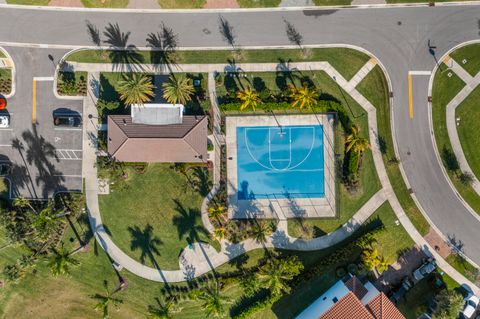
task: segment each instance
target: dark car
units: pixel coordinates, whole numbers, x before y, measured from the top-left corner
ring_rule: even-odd
[[[406,293],[413,287],[413,283],[411,281],[408,276],[404,278],[400,287],[390,298],[390,299],[394,304],[398,303],[401,298],[403,298]]]
[[[54,125],[57,126],[77,127],[81,126],[82,122],[82,120],[80,116],[66,115],[54,115]]]

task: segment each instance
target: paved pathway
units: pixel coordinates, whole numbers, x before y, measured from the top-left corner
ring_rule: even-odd
[[[480,289],[450,266],[428,243],[419,233],[406,215],[397,198],[389,181],[379,147],[376,111],[375,107],[356,90],[355,86],[377,63],[372,58],[349,82],[327,62],[291,63],[287,69],[310,70],[323,70],[351,95],[353,99],[363,107],[368,114],[369,136],[375,166],[383,188],[375,195],[342,227],[327,235],[307,241],[290,237],[286,231],[286,221],[281,221],[278,230],[269,237],[267,243],[262,245],[250,239],[238,244],[231,244],[225,241],[221,241],[221,251],[217,252],[209,245],[196,243],[190,248],[185,249],[180,258],[180,271],[164,271],[145,266],[128,256],[118,248],[104,231],[98,205],[98,185],[96,167],[85,167],[86,189],[87,204],[89,208],[90,222],[102,247],[108,252],[111,258],[130,271],[144,278],[159,281],[177,282],[198,276],[247,251],[264,247],[272,247],[295,250],[316,250],[328,247],[345,239],[353,232],[387,199],[392,207],[398,219],[405,229],[417,244],[427,253],[435,257],[439,266],[451,277],[459,283],[468,287],[476,293],[480,293]],[[218,70],[236,70],[240,68],[244,71],[274,71],[288,67],[283,64],[263,63],[259,64],[243,64],[226,66],[218,64],[179,65],[179,72],[207,72],[212,73]],[[70,63],[74,70],[83,70],[92,72],[111,71],[112,65],[96,64]],[[84,165],[93,166],[96,156],[96,144],[90,143],[90,151],[85,150],[84,155],[88,160],[84,160]],[[162,68],[155,68],[150,65],[142,65],[142,70],[152,72]],[[213,94],[214,86],[213,75],[209,75],[209,92]],[[87,126],[85,132],[86,136],[96,136],[96,132],[91,131],[92,127]],[[205,226],[211,231],[211,225],[209,221]],[[202,213],[202,220],[206,219]]]
[[[239,8],[239,5],[237,1],[235,0],[207,0],[203,8],[207,9],[222,8]]]
[[[160,6],[157,0],[129,0],[129,2],[127,6],[127,8],[134,9],[160,9]]]
[[[480,195],[480,182],[471,169],[466,158],[462,148],[458,133],[455,113],[456,109],[470,94],[480,83],[480,72],[474,77],[473,77],[451,57],[448,56],[444,61],[454,73],[459,76],[466,85],[447,105],[446,110],[446,118],[448,134],[449,136],[453,151],[457,159],[462,172],[470,174],[473,178],[472,186],[476,193]]]
[[[279,5],[279,7],[297,7],[314,6],[314,4],[313,0],[282,0]]]

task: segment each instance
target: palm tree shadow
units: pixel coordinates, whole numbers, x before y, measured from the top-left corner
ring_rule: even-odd
[[[120,29],[118,23],[113,24],[109,23],[106,27],[103,33],[106,38],[103,42],[110,46],[109,56],[112,63],[112,68],[116,70],[132,72],[135,71],[142,71],[143,69],[140,64],[144,62],[144,58],[138,51],[135,45],[128,43],[130,32],[123,33]]]
[[[64,186],[61,185],[65,179],[60,171],[57,170],[52,160],[59,162],[59,160],[56,155],[56,149],[54,145],[45,140],[43,136],[39,135],[37,130],[36,125],[32,125],[32,131],[23,131],[22,137],[26,144],[25,151],[26,154],[25,159],[28,164],[35,166],[38,172],[35,181],[36,186],[42,186],[42,196],[45,198],[56,191],[66,190]]]
[[[128,227],[128,231],[129,231],[132,238],[131,243],[131,250],[135,251],[139,249],[141,250],[140,261],[144,265],[146,260],[148,257],[152,263],[159,273],[168,290],[168,283],[161,269],[156,260],[155,255],[160,256],[160,252],[158,246],[162,245],[163,243],[159,237],[153,234],[153,227],[148,223],[143,230],[136,225],[132,227]]]
[[[173,76],[172,67],[177,67],[178,65],[176,62],[175,51],[178,45],[178,35],[174,33],[173,29],[168,27],[162,23],[161,27],[161,31],[156,33],[149,33],[147,39],[147,46],[151,48],[150,55],[151,63],[154,64],[157,71],[164,72],[168,70]]]
[[[173,223],[177,228],[179,239],[187,238],[186,239],[190,246],[191,245],[196,242],[200,244],[197,246],[199,246],[204,256],[206,261],[213,272],[215,273],[215,268],[212,264],[202,244],[206,241],[202,238],[207,238],[210,236],[209,232],[205,229],[201,223],[197,222],[201,215],[200,211],[196,209],[186,209],[179,200],[174,200],[176,206],[176,210],[181,216],[174,216]]]

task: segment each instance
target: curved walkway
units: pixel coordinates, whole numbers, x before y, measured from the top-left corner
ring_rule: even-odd
[[[387,175],[379,146],[377,128],[376,108],[358,92],[355,87],[378,61],[371,59],[349,82],[328,63],[324,62],[291,63],[288,69],[309,70],[323,70],[360,104],[368,112],[369,135],[375,167],[383,188],[374,196],[345,224],[339,229],[327,235],[307,241],[291,238],[286,231],[287,226],[285,221],[279,223],[278,230],[269,237],[267,243],[261,245],[250,239],[238,244],[231,244],[225,241],[221,241],[221,252],[216,252],[210,245],[195,243],[191,249],[186,248],[180,258],[180,270],[174,271],[164,271],[145,266],[129,257],[115,245],[103,227],[98,202],[98,186],[96,164],[96,143],[98,123],[96,119],[95,97],[98,97],[98,92],[89,92],[85,105],[84,115],[93,114],[92,121],[85,121],[84,128],[84,144],[84,173],[86,182],[86,194],[90,223],[100,244],[113,260],[133,273],[147,279],[164,282],[177,282],[198,276],[250,250],[266,247],[271,247],[296,250],[316,250],[326,248],[343,240],[351,234],[387,199],[390,203],[397,217],[403,226],[416,243],[426,251],[435,257],[439,266],[456,281],[468,287],[476,293],[480,293],[480,289],[450,266],[426,241],[415,228],[404,212],[394,192]],[[96,73],[89,73],[89,84],[95,84],[94,74],[98,75],[99,71],[112,71],[112,66],[103,64],[90,64],[70,63],[74,70],[85,70]],[[232,67],[218,64],[207,64],[193,65],[179,65],[180,72],[213,72],[217,70],[225,70]],[[243,64],[235,66],[237,71],[240,66],[243,71],[275,71],[284,65],[267,63]],[[150,65],[139,66],[143,71],[165,69]],[[94,87],[98,89],[98,85],[88,85]],[[380,64],[386,75],[384,67]]]
[[[448,133],[453,151],[457,159],[462,172],[470,174],[473,179],[472,186],[476,193],[480,195],[480,182],[470,167],[463,151],[460,140],[458,135],[456,118],[455,113],[456,109],[472,92],[480,83],[480,72],[474,77],[473,77],[457,63],[454,59],[448,56],[444,60],[445,64],[465,83],[465,87],[450,101],[446,107],[446,120]]]

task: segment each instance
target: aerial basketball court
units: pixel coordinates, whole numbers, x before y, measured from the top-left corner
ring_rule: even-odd
[[[307,218],[320,217],[332,217],[336,215],[335,204],[335,197],[333,133],[333,115],[315,114],[317,115],[287,115],[243,116],[227,117],[226,124],[228,194],[229,200],[229,218],[277,218],[281,219],[299,217]]]

